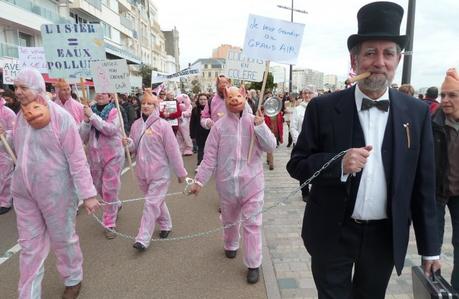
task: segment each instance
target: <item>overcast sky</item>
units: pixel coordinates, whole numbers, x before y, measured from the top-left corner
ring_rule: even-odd
[[[291,0],[230,0],[226,1],[206,0],[185,1],[181,0],[155,0],[158,10],[160,26],[164,30],[169,30],[175,26],[180,33],[180,62],[183,67],[201,58],[210,58],[213,50],[223,43],[241,47],[243,43],[249,14],[253,14],[290,21],[290,11],[276,5],[291,6]],[[293,2],[296,9],[306,10],[309,14],[294,13],[294,22],[306,24],[297,67],[311,68],[329,74],[335,74],[342,78],[346,78],[349,67],[349,56],[346,44],[349,35],[357,33],[357,23],[356,14],[360,7],[372,1],[364,0],[297,0]],[[411,83],[417,88],[441,85],[447,68],[452,67],[459,68],[459,0],[418,0],[416,4],[415,31],[413,52],[413,61]],[[401,34],[405,34],[408,0],[393,0],[404,8],[405,12],[401,27]],[[403,63],[403,59],[399,66],[395,82],[400,83]]]

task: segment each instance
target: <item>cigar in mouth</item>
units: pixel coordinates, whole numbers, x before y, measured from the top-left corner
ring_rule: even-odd
[[[368,78],[371,74],[371,72],[364,72],[364,73],[357,75],[357,76],[346,79],[345,84],[348,85],[358,81],[361,80]]]

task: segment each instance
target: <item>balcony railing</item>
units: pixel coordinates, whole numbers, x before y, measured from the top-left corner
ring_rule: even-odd
[[[1,1],[6,2],[10,4],[21,8],[54,22],[55,23],[66,23],[71,22],[71,19],[62,17],[57,13],[47,9],[39,6],[28,0],[0,0]]]
[[[101,0],[86,0],[87,3],[95,8],[99,10],[102,10],[102,4]]]
[[[4,56],[10,57],[14,57],[18,58],[18,46],[16,45],[8,44],[4,43],[0,43],[0,57],[6,57]]]
[[[120,16],[120,21],[121,25],[122,25],[128,29],[132,31],[133,29],[134,31],[134,28],[133,21],[130,20],[124,16]]]

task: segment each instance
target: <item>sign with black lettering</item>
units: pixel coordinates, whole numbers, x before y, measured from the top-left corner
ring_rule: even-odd
[[[131,88],[130,84],[128,67],[125,59],[121,59],[117,60],[109,60],[93,62],[91,64],[91,69],[93,77],[96,93],[129,93]]]
[[[235,79],[252,82],[261,82],[263,79],[263,75],[265,67],[265,62],[261,59],[246,58],[240,50],[229,50],[228,53],[225,65],[225,73],[228,78]]]
[[[102,28],[100,24],[77,23],[78,24],[45,24],[41,26],[41,31],[47,64],[49,76],[55,78],[78,79],[82,77],[92,77],[90,68],[93,61],[106,60],[105,45]]]
[[[294,23],[281,20],[264,17],[250,14],[243,47],[243,52],[246,57],[257,58],[280,63],[292,64],[296,64],[301,47],[302,40],[304,29],[304,24]]]

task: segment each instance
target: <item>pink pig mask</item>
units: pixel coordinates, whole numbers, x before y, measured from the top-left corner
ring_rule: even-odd
[[[236,86],[232,86],[230,87],[226,87],[224,91],[224,97],[226,106],[229,112],[235,113],[239,113],[243,111],[245,106],[246,100],[246,95],[247,95],[244,85],[239,88],[235,87]]]

